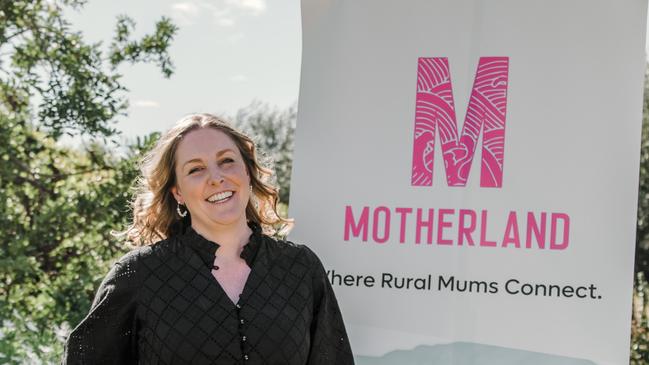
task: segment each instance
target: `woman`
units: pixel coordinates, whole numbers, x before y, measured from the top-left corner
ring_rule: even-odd
[[[134,222],[126,233],[130,241],[141,246],[120,259],[102,282],[88,315],[69,335],[63,363],[76,364],[353,364],[353,357],[337,303],[321,262],[309,248],[269,237],[274,227],[288,224],[277,213],[277,189],[265,182],[271,173],[257,162],[253,141],[214,116],[205,114],[187,116],[162,137],[155,148],[144,160],[140,188],[133,205]]]

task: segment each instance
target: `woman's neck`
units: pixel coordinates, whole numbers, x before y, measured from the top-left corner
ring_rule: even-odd
[[[219,229],[203,227],[192,224],[192,228],[203,237],[211,241],[220,244],[216,254],[223,259],[234,259],[239,258],[243,247],[248,243],[252,230],[245,222],[232,227],[224,227]]]

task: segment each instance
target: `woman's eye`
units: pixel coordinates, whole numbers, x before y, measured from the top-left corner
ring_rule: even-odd
[[[230,158],[226,158],[222,160],[221,163],[233,163],[234,161],[234,159]]]
[[[189,174],[193,174],[193,173],[198,171],[202,169],[203,168],[198,167],[194,167],[190,169],[188,173]]]

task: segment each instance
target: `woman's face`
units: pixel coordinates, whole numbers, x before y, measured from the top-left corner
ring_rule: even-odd
[[[206,232],[247,225],[245,212],[250,193],[249,187],[250,181],[246,167],[240,152],[233,140],[225,133],[212,128],[201,128],[190,132],[184,136],[177,149],[175,171],[177,179],[176,186],[172,188],[172,193],[178,202],[185,204],[191,215],[193,227],[200,231]]]

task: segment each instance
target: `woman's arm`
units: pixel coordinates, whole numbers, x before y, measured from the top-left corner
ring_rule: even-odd
[[[120,259],[112,268],[102,282],[97,292],[89,313],[69,335],[66,345],[62,364],[137,364],[137,344],[135,315],[139,285],[136,276],[138,251],[133,251]]]
[[[311,346],[308,363],[310,365],[317,365],[334,364],[341,365],[354,364],[353,356],[341,313],[332,288],[327,278],[325,270],[321,262],[315,254],[308,247],[307,249],[314,262],[313,278],[314,294],[314,315],[311,327]]]

